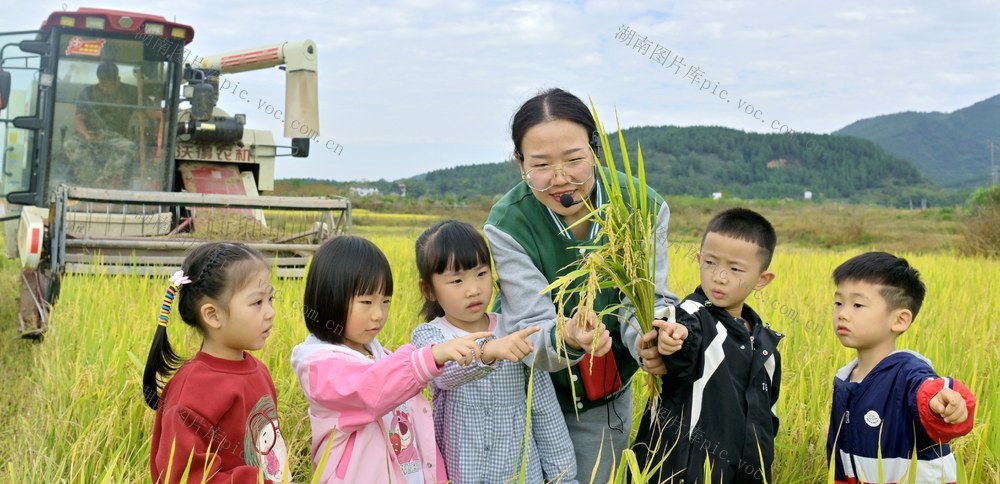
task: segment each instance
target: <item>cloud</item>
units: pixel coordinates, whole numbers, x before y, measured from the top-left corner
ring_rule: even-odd
[[[973,0],[927,5],[894,0],[875,4],[856,2],[825,4],[775,2],[630,2],[557,0],[456,2],[401,0],[364,4],[343,1],[305,0],[292,8],[258,0],[220,2],[147,1],[141,9],[192,25],[197,33],[190,49],[199,54],[218,53],[287,40],[313,39],[319,46],[321,141],[332,140],[344,147],[340,156],[314,143],[310,159],[279,158],[278,177],[395,179],[453,165],[502,161],[510,155],[509,119],[520,103],[543,88],[558,86],[595,101],[607,122],[616,108],[624,126],[709,124],[767,133],[775,121],[799,131],[830,132],[862,118],[902,111],[953,111],[996,94],[1000,85],[1000,37],[995,33],[1000,2]],[[220,104],[231,112],[246,112],[250,126],[281,134],[281,124],[256,107],[261,100],[280,106],[284,98],[283,72],[275,69],[232,76],[250,92],[253,102],[241,104],[223,94]],[[684,71],[677,74],[613,38],[623,24],[684,58]],[[30,4],[7,10],[3,30],[20,30],[36,26],[50,13],[45,6]],[[694,66],[717,87],[714,96],[683,76]],[[135,10],[133,1],[109,0],[104,8]],[[717,96],[720,89],[728,90],[729,100]]]

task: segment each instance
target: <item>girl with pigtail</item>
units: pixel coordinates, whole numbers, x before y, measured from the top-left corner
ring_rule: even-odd
[[[186,471],[190,482],[269,482],[282,480],[287,466],[287,450],[278,425],[276,390],[267,368],[246,351],[262,349],[270,333],[275,313],[273,305],[274,290],[270,282],[270,269],[259,252],[243,244],[217,242],[199,246],[186,257],[180,270],[173,275],[163,300],[156,330],[144,371],[143,390],[145,401],[156,413],[150,452],[150,469],[152,482],[179,482]],[[183,364],[168,340],[167,325],[175,302],[183,322],[201,333],[203,340],[199,353]],[[176,370],[165,386],[160,385]]]
[[[503,337],[478,339],[480,354],[477,364],[463,367],[451,362],[446,364],[441,375],[431,381],[435,434],[451,483],[510,482],[522,471],[525,482],[545,482],[576,483],[576,463],[573,446],[548,372],[523,365],[520,361],[534,350],[530,337],[540,329],[534,325]],[[490,253],[485,238],[469,224],[452,219],[435,224],[418,237],[415,249],[420,288],[425,300],[421,315],[427,322],[418,326],[412,333],[413,344],[418,348],[438,344],[479,331],[493,331],[502,324],[503,315],[487,310],[494,292]]]

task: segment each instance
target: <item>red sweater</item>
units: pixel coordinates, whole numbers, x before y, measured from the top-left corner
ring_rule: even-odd
[[[204,475],[206,482],[256,483],[259,473],[267,481],[280,480],[287,462],[287,449],[278,426],[275,386],[266,368],[258,359],[244,352],[245,359],[237,361],[220,359],[199,351],[193,360],[184,364],[164,388],[156,415],[150,450],[150,469],[153,482],[179,482],[191,458],[188,481],[201,482]]]

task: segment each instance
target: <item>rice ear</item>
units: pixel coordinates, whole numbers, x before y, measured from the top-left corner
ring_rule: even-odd
[[[572,264],[569,271],[551,283],[543,292],[553,292],[558,314],[564,317],[568,314],[587,312],[606,314],[607,307],[595,312],[593,307],[597,292],[614,286],[635,309],[626,313],[622,324],[632,324],[633,316],[642,334],[652,331],[656,297],[655,275],[656,265],[656,250],[655,227],[658,207],[647,199],[649,194],[645,181],[645,164],[640,145],[637,155],[638,162],[637,177],[633,173],[626,143],[616,112],[617,136],[622,158],[624,174],[620,173],[617,162],[612,154],[607,134],[591,98],[590,104],[603,151],[603,166],[598,165],[599,181],[606,194],[606,203],[599,207],[592,207],[587,199],[585,206],[590,212],[575,224],[589,222],[598,224],[597,237],[586,244],[574,247],[585,251],[589,254]],[[651,408],[657,407],[661,383],[659,376],[648,375],[645,379],[649,391]],[[572,294],[579,295],[577,307],[568,307],[567,302]],[[557,346],[562,347],[563,342],[557,342]]]

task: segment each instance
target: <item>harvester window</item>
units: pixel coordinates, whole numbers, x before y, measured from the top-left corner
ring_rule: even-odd
[[[87,38],[66,36],[62,41],[57,79],[52,166],[49,184],[66,183],[90,187],[141,190],[162,190],[166,176],[165,154],[166,120],[170,88],[170,64],[164,59],[149,58],[143,43],[138,40]]]

